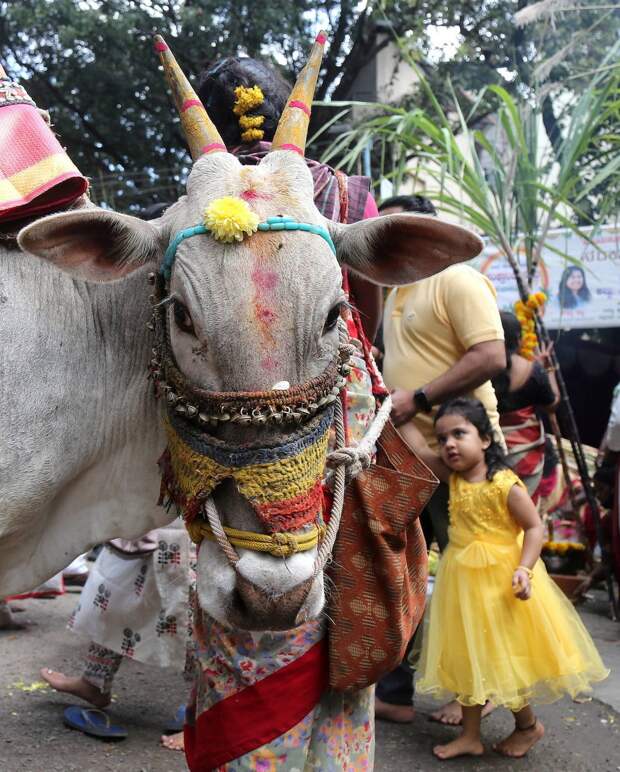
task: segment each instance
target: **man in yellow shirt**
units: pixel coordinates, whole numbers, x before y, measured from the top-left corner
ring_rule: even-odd
[[[494,287],[486,277],[467,265],[456,264],[429,278],[392,290],[386,301],[383,328],[384,345],[383,374],[386,384],[392,391],[393,406],[392,417],[397,426],[411,419],[422,433],[431,448],[437,448],[433,424],[436,408],[447,399],[457,396],[474,396],[482,402],[500,439],[502,439],[496,398],[490,379],[505,368],[506,362],[503,331]],[[412,210],[405,207],[408,197],[402,196],[383,203],[381,215]],[[432,521],[440,548],[447,543],[447,512],[443,523]]]
[[[410,285],[393,289],[387,299],[384,312],[383,331],[384,344],[383,375],[386,384],[392,391],[392,418],[396,426],[412,420],[432,448],[437,448],[433,424],[434,415],[441,402],[456,396],[474,396],[482,401],[498,436],[502,439],[496,398],[490,379],[505,368],[506,362],[503,331],[494,287],[486,277],[467,265],[456,264],[433,276]],[[428,539],[432,530],[441,550],[447,545],[448,509],[448,485],[441,484],[423,514],[422,522]],[[395,671],[388,676],[402,683],[399,690],[403,699],[393,700],[386,686],[378,689],[377,716],[397,721],[411,721],[413,710],[404,698],[407,688],[413,693],[410,672],[408,686],[404,688],[405,673]],[[399,196],[384,202],[380,208],[381,215],[408,211],[436,214],[431,202],[418,196]],[[460,706],[449,704],[433,715],[444,723],[460,723]]]

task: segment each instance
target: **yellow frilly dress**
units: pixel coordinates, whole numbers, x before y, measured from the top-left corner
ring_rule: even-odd
[[[450,515],[449,544],[440,562],[430,607],[430,617],[425,629],[416,691],[442,698],[455,698],[463,705],[482,705],[488,700],[516,711],[528,703],[552,703],[566,694],[573,696],[591,691],[591,683],[602,680],[609,674],[584,626],[570,603],[548,575],[542,561],[537,561],[532,582],[532,597],[525,601],[515,598],[512,589],[512,574],[520,562],[522,531],[510,515],[507,505],[508,495],[513,485],[524,485],[511,470],[501,470],[489,481],[470,483],[456,475],[450,477]]]

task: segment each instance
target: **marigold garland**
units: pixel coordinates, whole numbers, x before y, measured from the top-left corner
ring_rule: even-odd
[[[515,314],[521,326],[522,333],[521,342],[520,355],[529,360],[533,360],[538,341],[536,330],[535,317],[539,309],[542,308],[547,300],[546,292],[540,291],[529,296],[526,302],[519,300],[515,302],[514,307]]]
[[[228,196],[213,200],[204,211],[204,224],[211,232],[214,238],[225,243],[230,243],[234,241],[242,241],[245,235],[250,235],[257,231],[260,218],[251,210],[246,202],[239,198]]]
[[[252,142],[262,140],[264,136],[264,132],[260,127],[264,122],[264,116],[247,116],[246,114],[262,104],[264,100],[264,95],[260,87],[255,85],[251,87],[241,86],[236,87],[234,91],[236,99],[233,108],[233,113],[239,117],[239,122],[241,131],[241,140],[244,142]]]
[[[563,555],[570,551],[585,551],[585,545],[578,542],[563,542],[547,541],[543,543],[542,550],[546,552],[556,553]]]

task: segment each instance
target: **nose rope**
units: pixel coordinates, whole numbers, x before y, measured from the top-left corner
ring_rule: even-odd
[[[313,525],[309,530],[296,534],[285,532],[278,532],[271,534],[264,534],[221,526],[231,546],[243,549],[268,553],[275,557],[289,557],[297,552],[303,552],[315,548],[324,535],[325,527]],[[200,543],[204,538],[217,542],[217,539],[209,523],[202,520],[195,520],[186,526],[191,539],[196,543]]]
[[[211,496],[206,500],[205,510],[206,516],[214,536],[218,544],[234,568],[240,557],[230,542],[221,523],[217,510]]]

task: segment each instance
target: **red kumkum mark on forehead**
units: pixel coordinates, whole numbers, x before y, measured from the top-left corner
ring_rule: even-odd
[[[261,367],[265,370],[273,372],[279,368],[279,363],[277,359],[270,355],[266,355],[261,361]]]
[[[272,325],[277,321],[278,317],[275,311],[262,304],[259,298],[255,297],[253,301],[253,309],[254,317],[257,323],[259,333],[262,340],[262,344],[263,348],[272,350],[276,344],[276,340],[272,330]]]
[[[255,315],[259,322],[265,325],[271,325],[276,321],[278,317],[276,313],[271,309],[259,303],[255,303]]]
[[[241,193],[240,197],[246,201],[258,200],[262,200],[269,201],[273,199],[273,195],[268,193],[260,193],[252,189],[247,189]]]
[[[256,266],[251,275],[252,280],[257,288],[265,292],[268,292],[276,288],[279,282],[279,277],[278,273]]]

